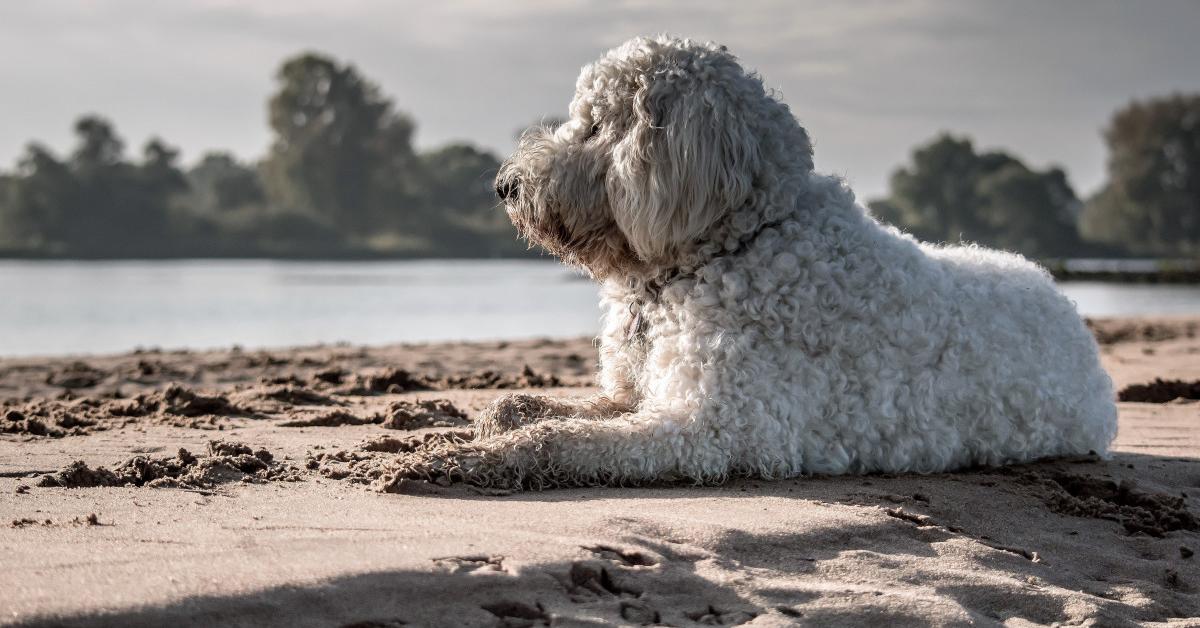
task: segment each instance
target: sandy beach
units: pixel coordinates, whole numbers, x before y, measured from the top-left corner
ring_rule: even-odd
[[[596,352],[589,339],[190,352],[148,350],[125,355],[0,360],[0,619],[4,624],[50,626],[326,626],[865,625],[1200,625],[1200,403],[1200,318],[1093,320],[1105,365],[1124,398],[1113,458],[1071,460],[940,475],[813,477],[771,482],[742,480],[718,487],[671,486],[630,489],[580,489],[504,494],[427,484],[396,495],[378,490],[390,459],[430,437],[469,437],[469,418],[506,389],[570,396],[591,394]]]

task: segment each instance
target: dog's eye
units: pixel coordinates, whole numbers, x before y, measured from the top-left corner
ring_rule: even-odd
[[[599,133],[600,126],[597,122],[590,127],[588,134],[584,138],[584,142],[590,141],[593,138]]]

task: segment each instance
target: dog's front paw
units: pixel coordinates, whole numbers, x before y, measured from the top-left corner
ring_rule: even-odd
[[[553,412],[554,405],[552,400],[546,397],[524,394],[509,394],[498,398],[476,417],[473,421],[477,439],[482,439],[501,434],[550,416]]]
[[[506,473],[503,465],[498,463],[495,455],[488,455],[487,449],[470,443],[461,443],[421,449],[400,456],[375,486],[380,491],[396,493],[424,493],[437,492],[437,487],[448,487],[455,484],[467,484],[472,486],[502,489],[519,488],[517,479]]]

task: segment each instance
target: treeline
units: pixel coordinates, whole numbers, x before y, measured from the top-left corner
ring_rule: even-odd
[[[889,197],[869,203],[876,216],[909,231],[921,239],[944,242],[968,241],[1021,252],[1035,258],[1104,257],[1200,258],[1200,94],[1170,96],[1131,104],[1115,113],[1104,135],[1109,152],[1106,185],[1092,197],[1081,201],[1061,169],[1034,170],[1012,155],[998,151],[977,152],[969,139],[945,134],[914,150],[910,162],[891,176]]]
[[[416,124],[353,67],[314,53],[288,59],[278,70],[268,112],[273,140],[267,155],[256,163],[242,163],[226,152],[209,152],[190,168],[180,166],[177,151],[161,139],[150,140],[133,160],[111,122],[89,115],[75,122],[76,146],[63,157],[34,142],[9,172],[0,172],[0,255],[86,258],[255,256],[325,258],[368,257],[493,257],[525,255],[526,249],[493,199],[492,181],[499,164],[498,156],[465,143],[419,152],[411,145]],[[1107,185],[1092,198],[1080,199],[1061,169],[1034,170],[1012,155],[997,151],[977,151],[968,138],[943,135],[914,150],[910,161],[891,176],[889,197],[868,203],[876,215],[928,241],[972,241],[1040,258],[1141,256],[1200,257],[1200,93],[1135,102],[1115,114],[1104,135],[1110,152]]]
[[[307,54],[286,61],[276,74],[277,88],[268,103],[273,140],[268,155],[256,164],[243,164],[226,152],[208,152],[190,170],[180,167],[177,151],[159,138],[146,143],[139,160],[130,158],[112,123],[98,116],[86,116],[75,122],[75,146],[65,158],[36,143],[28,147],[12,172],[0,174],[0,254],[83,258],[267,256],[321,258],[398,256],[411,257],[489,257],[523,255],[526,251],[503,212],[497,210],[491,186],[500,161],[494,154],[466,144],[451,144],[420,153],[411,145],[416,124],[353,67],[321,55]]]

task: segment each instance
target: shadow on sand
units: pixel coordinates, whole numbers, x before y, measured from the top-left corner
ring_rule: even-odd
[[[730,527],[705,542],[677,538],[654,516],[609,519],[616,544],[580,547],[578,559],[529,564],[493,555],[463,555],[436,559],[428,570],[394,570],[343,576],[312,585],[283,586],[237,595],[187,598],[166,606],[132,609],[98,616],[45,618],[24,623],[29,626],[333,626],[363,628],[393,626],[784,625],[799,623],[818,625],[927,625],[933,612],[956,623],[994,624],[1016,619],[1042,624],[1094,621],[1107,626],[1200,615],[1200,567],[1177,552],[1182,544],[1200,550],[1200,535],[1188,509],[1168,513],[1182,491],[1195,488],[1199,460],[1120,453],[1111,461],[1052,462],[933,476],[871,476],[803,479],[777,482],[738,481],[726,486],[694,489],[641,489],[622,494],[634,497],[782,497],[846,511],[835,522],[764,534]],[[612,499],[610,490],[526,493],[497,498],[448,494],[427,499],[509,500]],[[1127,525],[1130,516],[1167,526],[1159,531]],[[1150,469],[1154,483],[1134,487],[1130,479]]]

